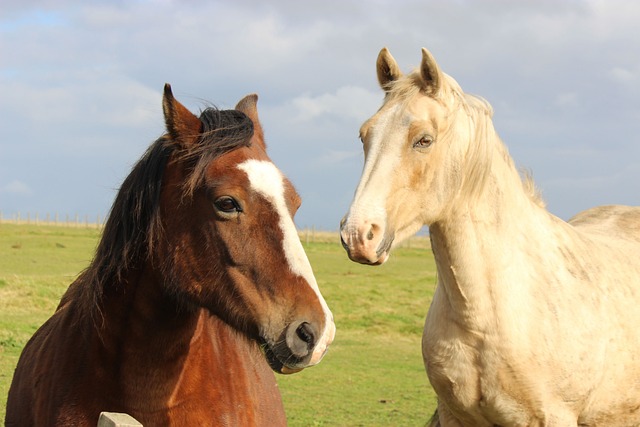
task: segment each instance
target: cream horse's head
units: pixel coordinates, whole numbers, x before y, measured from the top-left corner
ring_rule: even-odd
[[[386,94],[382,108],[361,126],[360,134],[365,154],[364,169],[351,206],[341,225],[341,236],[344,246],[352,260],[367,264],[381,264],[387,260],[392,245],[414,234],[424,225],[429,225],[440,219],[461,187],[463,160],[468,150],[471,128],[468,114],[459,114],[467,104],[459,86],[452,78],[442,72],[433,57],[426,49],[422,49],[422,62],[417,70],[404,76],[391,54],[384,47],[377,58],[377,74],[380,85]]]

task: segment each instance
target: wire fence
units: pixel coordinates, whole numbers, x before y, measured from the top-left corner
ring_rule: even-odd
[[[340,232],[336,231],[328,231],[318,230],[314,227],[309,228],[305,228],[298,231],[301,241],[306,244],[313,243],[332,243],[341,244]],[[403,248],[426,249],[431,249],[430,240],[428,235],[420,233],[401,242],[396,246]]]
[[[102,229],[107,218],[99,215],[92,217],[88,215],[71,214],[50,214],[48,213],[44,215],[27,213],[23,214],[19,212],[11,214],[8,218],[3,216],[2,210],[0,213],[0,224],[15,224],[45,226],[56,226],[65,227]],[[318,229],[314,226],[298,230],[299,237],[304,244],[315,243],[330,243],[341,244],[340,235],[339,231],[329,231]],[[400,243],[398,246],[403,248],[430,249],[430,241],[428,235],[416,235]]]
[[[78,214],[65,214],[61,215],[57,213],[53,214],[48,213],[42,216],[38,213],[33,214],[17,212],[10,215],[8,218],[4,216],[2,211],[0,211],[0,224],[5,223],[36,225],[45,225],[54,226],[95,228],[100,229],[104,226],[105,217],[98,215],[94,217],[87,215],[82,216]]]

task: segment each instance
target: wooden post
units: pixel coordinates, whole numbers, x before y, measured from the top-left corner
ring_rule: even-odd
[[[98,422],[97,427],[140,427],[143,425],[134,418],[127,414],[120,413],[102,412],[100,415]]]

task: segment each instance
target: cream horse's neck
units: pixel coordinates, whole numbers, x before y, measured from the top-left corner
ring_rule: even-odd
[[[532,263],[524,261],[531,256],[540,257],[544,250],[534,237],[545,234],[551,222],[559,221],[546,211],[525,186],[511,159],[487,117],[487,126],[476,133],[483,139],[475,142],[483,147],[482,152],[468,155],[474,163],[465,165],[466,169],[472,168],[480,171],[465,183],[442,219],[430,225],[429,229],[438,270],[440,294],[436,297],[446,299],[450,314],[458,324],[466,324],[470,328],[491,328],[494,320],[489,313],[495,313],[499,300],[504,292],[516,291],[517,284],[509,278],[517,276],[514,269],[528,268]]]

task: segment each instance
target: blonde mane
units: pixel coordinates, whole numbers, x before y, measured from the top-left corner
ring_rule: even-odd
[[[470,120],[475,125],[477,142],[484,141],[488,142],[491,138],[494,147],[507,163],[515,169],[513,160],[509,153],[507,148],[498,135],[493,126],[492,119],[494,111],[490,103],[485,99],[476,95],[459,93],[458,95],[463,101],[463,107]],[[520,175],[524,192],[535,204],[542,208],[547,207],[540,193],[534,182],[531,171],[521,170]],[[471,181],[478,183],[485,182],[489,171],[488,167],[477,167],[478,163],[470,163],[475,164],[474,173],[469,175]],[[470,152],[474,151],[486,151],[489,147],[485,144],[475,143],[469,149]]]
[[[586,426],[640,426],[640,334],[636,333],[640,317],[640,266],[637,255],[640,250],[640,207],[614,205],[591,208],[565,222],[547,211],[528,171],[519,170],[493,127],[491,104],[482,98],[464,93],[452,78],[443,73],[430,52],[423,48],[419,71],[404,76],[388,49],[382,48],[376,62],[377,77],[386,94],[383,106],[370,118],[363,134],[365,165],[352,202],[340,226],[340,239],[351,260],[368,265],[385,264],[399,243],[427,225],[438,277],[423,329],[422,354],[426,373],[438,399],[438,409],[428,426],[527,426],[531,425]]]
[[[473,127],[477,142],[492,140],[494,146],[507,163],[515,167],[506,147],[493,128],[492,118],[494,113],[493,107],[487,100],[479,96],[464,93],[455,79],[443,72],[446,82],[445,89],[438,93],[436,100],[448,106],[453,113],[464,111]],[[478,196],[482,193],[483,186],[487,181],[490,171],[488,166],[490,162],[488,148],[488,144],[470,144],[467,158],[469,167],[473,169],[468,175],[469,193]],[[408,102],[418,95],[429,96],[423,92],[423,81],[419,70],[415,69],[410,73],[390,83],[387,88],[387,97],[403,103]],[[546,204],[534,182],[530,171],[520,171],[523,190],[530,199],[541,208],[545,208]]]

